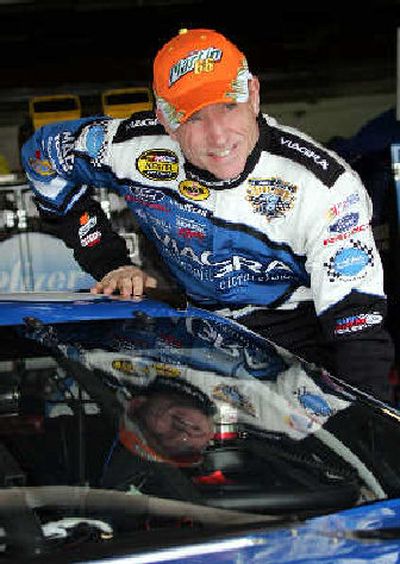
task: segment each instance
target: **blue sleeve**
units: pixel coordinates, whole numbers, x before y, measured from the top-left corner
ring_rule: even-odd
[[[36,131],[33,135],[23,146],[21,152],[21,161],[29,182],[35,195],[36,204],[40,210],[51,214],[64,215],[87,190],[87,185],[96,185],[98,179],[89,162],[82,163],[77,149],[79,139],[85,126],[92,123],[94,127],[103,132],[104,140],[104,129],[100,124],[105,122],[106,118],[102,117],[93,117],[77,120],[72,120],[46,125]]]
[[[41,128],[22,146],[22,162],[35,196],[35,201],[42,220],[42,228],[63,240],[66,245],[73,250],[75,259],[83,269],[98,280],[111,270],[131,263],[125,240],[114,231],[110,222],[99,205],[91,195],[92,187],[101,185],[107,188],[107,176],[94,166],[89,152],[98,150],[105,141],[107,118],[99,117],[56,123]],[[85,151],[79,149],[85,146]]]

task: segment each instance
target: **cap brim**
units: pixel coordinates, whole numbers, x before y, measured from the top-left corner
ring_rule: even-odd
[[[249,91],[240,95],[240,102],[237,95],[232,88],[230,93],[227,89],[227,85],[226,81],[217,81],[219,82],[208,83],[189,90],[185,90],[179,97],[174,97],[174,106],[178,114],[182,114],[181,121],[176,127],[185,122],[194,114],[205,107],[215,104],[221,104],[244,103],[248,101],[249,97]],[[168,102],[168,98],[164,99]]]

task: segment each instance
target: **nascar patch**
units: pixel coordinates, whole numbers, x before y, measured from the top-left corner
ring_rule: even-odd
[[[186,198],[190,200],[199,201],[205,200],[209,197],[210,193],[209,189],[205,186],[196,181],[186,179],[188,180],[181,181],[179,185],[179,192]]]

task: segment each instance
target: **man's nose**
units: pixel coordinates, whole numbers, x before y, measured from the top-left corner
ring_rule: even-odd
[[[217,115],[213,115],[208,117],[206,121],[206,131],[207,139],[209,143],[213,143],[219,145],[223,145],[225,141],[226,137],[226,127],[223,118]]]

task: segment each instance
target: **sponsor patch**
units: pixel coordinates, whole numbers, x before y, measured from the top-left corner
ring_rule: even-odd
[[[198,231],[194,231],[188,228],[179,228],[178,231],[178,236],[182,237],[186,239],[194,239],[192,238],[199,239],[204,239],[206,235],[202,232]]]
[[[140,119],[131,118],[126,124],[126,129],[145,128],[150,127],[154,127],[160,125],[157,118],[154,116],[150,117],[147,117]]]
[[[164,194],[160,190],[156,190],[151,188],[137,187],[131,189],[131,194],[125,195],[124,199],[128,202],[133,202],[152,209],[156,209],[160,211],[164,212],[168,211],[166,206],[160,202],[164,199]]]
[[[31,157],[28,161],[30,166],[35,173],[41,176],[52,176],[56,174],[49,160],[40,158],[40,152],[39,155],[35,155],[35,157]]]
[[[177,216],[176,219],[176,223],[178,235],[184,238],[190,239],[193,238],[204,239],[206,236],[206,230],[204,226],[200,222],[190,218]]]
[[[205,281],[215,280],[220,290],[226,291],[236,287],[243,287],[251,283],[281,282],[286,283],[296,280],[297,276],[290,265],[282,261],[273,258],[264,263],[252,258],[234,254],[226,259],[218,261],[213,260],[213,254],[208,250],[201,251],[197,254],[190,242],[180,245],[180,241],[172,237],[170,233],[164,233],[158,230],[153,225],[152,232],[162,246],[165,254],[173,260],[179,262],[180,266],[196,278]]]
[[[246,200],[251,203],[254,212],[262,215],[268,220],[284,217],[293,207],[297,190],[297,187],[278,178],[272,178],[266,179],[254,178],[249,180],[249,184],[247,191]]]
[[[287,147],[291,150],[296,151],[308,159],[312,160],[317,166],[321,167],[324,171],[328,170],[329,164],[324,154],[318,151],[305,142],[301,140],[297,141],[287,137],[281,136],[281,144]]]
[[[179,192],[186,198],[190,200],[199,201],[205,200],[209,197],[210,193],[209,189],[196,181],[190,180],[184,180],[179,183]]]
[[[178,236],[187,239],[205,239],[206,235],[205,227],[198,222],[189,218],[177,217],[176,220],[177,232]]]
[[[80,217],[80,222],[81,226],[78,231],[80,237],[85,236],[90,230],[93,227],[97,224],[97,216],[90,217],[86,212],[85,214]]]
[[[331,221],[338,217],[347,212],[350,207],[356,204],[360,201],[359,193],[352,193],[345,200],[336,203],[330,207],[326,215],[328,220]]]
[[[370,228],[369,224],[365,224],[361,225],[358,225],[354,227],[349,231],[344,233],[339,233],[330,237],[326,239],[324,239],[324,246],[330,245],[335,243],[339,241],[343,241],[349,239],[352,235],[363,232],[369,229]]]
[[[96,245],[100,242],[101,238],[101,233],[100,231],[96,231],[94,232],[89,234],[85,237],[81,239],[81,246],[84,247],[91,247]]]
[[[85,143],[87,152],[90,157],[94,159],[98,157],[103,149],[105,137],[105,128],[101,125],[95,125],[87,129]]]
[[[327,270],[328,277],[331,282],[338,280],[336,279],[347,280],[356,280],[365,277],[367,273],[366,269],[369,265],[371,268],[374,264],[374,257],[372,249],[360,243],[362,242],[350,240],[350,246],[340,248],[324,265]]]
[[[71,172],[73,169],[75,156],[74,153],[76,137],[71,132],[67,131],[63,131],[54,136],[54,138],[50,136],[48,139],[48,152],[52,151],[52,146],[54,143],[55,159],[62,171],[67,172]]]
[[[264,137],[263,146],[270,152],[301,164],[311,172],[329,188],[333,186],[345,169],[341,163],[331,154],[316,144],[297,135],[284,131],[277,127],[269,125],[263,135]]]
[[[357,225],[359,220],[359,215],[358,211],[353,213],[350,213],[340,218],[334,223],[330,225],[328,229],[330,233],[342,233],[348,231]]]
[[[174,378],[179,377],[181,374],[179,367],[173,365],[162,363],[152,363],[148,364],[134,363],[130,360],[121,358],[122,359],[116,359],[112,361],[112,367],[113,369],[126,375],[144,377],[148,378],[156,376],[160,376]]]
[[[197,215],[201,217],[206,217],[206,218],[210,216],[210,211],[190,203],[191,202],[181,202],[177,201],[176,204],[177,208],[184,211],[184,212]]]
[[[136,112],[131,116],[121,122],[113,139],[113,143],[118,144],[138,136],[155,135],[166,135],[165,131],[152,111],[142,111],[140,112]]]
[[[171,181],[177,178],[179,171],[179,163],[177,155],[173,152],[167,149],[151,149],[143,152],[136,160],[136,168],[142,175],[148,179],[153,180]]]
[[[80,241],[82,247],[91,247],[96,245],[100,242],[102,234],[99,230],[97,230],[91,233],[90,232],[91,229],[96,226],[97,222],[97,216],[91,216],[86,212],[82,214],[79,220],[80,226],[78,230],[78,234]]]
[[[370,313],[363,313],[359,314],[336,319],[334,330],[334,335],[341,335],[355,333],[366,329],[372,326],[380,324],[383,320],[382,314],[378,312],[374,312]]]

